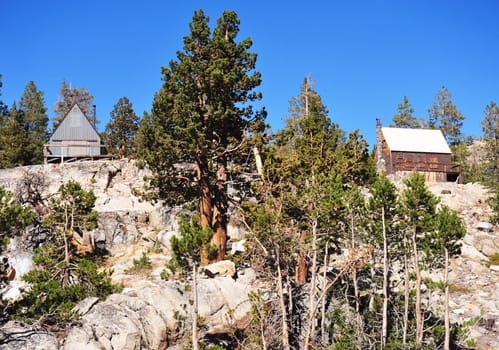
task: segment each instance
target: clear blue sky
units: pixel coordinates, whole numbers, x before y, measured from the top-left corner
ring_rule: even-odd
[[[0,72],[3,76],[2,99],[10,105],[15,100],[19,100],[27,83],[32,79],[43,92],[50,117],[63,79],[77,87],[86,87],[95,98],[100,130],[104,129],[114,105],[122,95],[130,99],[138,115],[150,110],[153,95],[161,86],[160,68],[176,57],[176,51],[181,49],[194,10],[202,8],[214,23],[225,9],[236,10],[241,20],[239,40],[251,36],[254,44],[251,50],[258,53],[257,69],[262,73],[263,104],[268,109],[268,120],[274,131],[284,126],[283,119],[288,113],[289,100],[296,95],[305,76],[311,75],[315,81],[315,87],[330,111],[329,117],[347,132],[358,128],[372,146],[374,139],[375,118],[381,117],[384,125],[389,125],[398,105],[406,95],[415,109],[415,116],[424,118],[440,87],[446,86],[453,96],[453,101],[465,117],[463,133],[480,137],[484,107],[493,100],[499,103],[499,2],[476,0],[350,1],[316,0],[302,1],[254,0],[250,1],[194,0],[120,1],[102,0],[78,1],[0,0]]]

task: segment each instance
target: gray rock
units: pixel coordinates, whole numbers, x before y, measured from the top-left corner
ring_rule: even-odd
[[[76,305],[72,310],[80,315],[85,315],[99,300],[99,298],[95,297],[87,297]]]
[[[487,232],[491,232],[493,231],[494,225],[488,222],[485,222],[482,221],[475,223],[475,228],[481,231]]]
[[[498,235],[488,234],[479,234],[475,239],[475,247],[481,252],[488,257],[489,256],[491,256],[496,253],[499,252],[499,237]]]
[[[239,241],[233,242],[229,242],[230,244],[230,254],[234,255],[245,252],[245,246],[246,240],[244,239]]]
[[[218,276],[219,277],[226,277],[224,276],[234,277],[236,273],[236,268],[234,262],[233,262],[229,260],[223,260],[203,267],[203,270],[207,276],[212,277]]]
[[[22,323],[14,321],[10,321],[0,327],[0,350],[24,350],[28,349],[33,350],[55,350],[60,349],[55,335],[45,330],[38,329],[34,329]]]
[[[157,236],[157,240],[163,247],[169,251],[171,251],[171,239],[173,236],[178,237],[181,235],[176,231],[160,231]]]

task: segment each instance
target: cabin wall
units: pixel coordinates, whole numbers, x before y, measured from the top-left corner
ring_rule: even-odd
[[[450,154],[425,153],[409,152],[392,152],[387,148],[382,150],[382,155],[387,175],[396,174],[403,178],[407,177],[416,172],[423,174],[427,182],[443,182],[448,181],[448,174],[454,173],[455,169],[452,164]]]
[[[395,152],[391,152],[391,172],[404,171],[419,171],[430,172],[447,173],[452,171],[451,156],[450,154],[422,153],[400,152]]]

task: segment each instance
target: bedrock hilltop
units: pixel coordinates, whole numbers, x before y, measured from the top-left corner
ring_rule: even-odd
[[[107,268],[113,269],[113,280],[124,285],[123,293],[110,295],[104,302],[88,297],[78,305],[79,322],[62,336],[18,322],[10,321],[2,326],[0,332],[0,349],[169,349],[175,349],[173,344],[183,331],[189,333],[193,295],[192,287],[188,282],[162,280],[160,276],[170,255],[169,239],[178,233],[179,208],[168,208],[159,203],[153,203],[142,200],[140,193],[145,184],[143,177],[149,173],[130,160],[115,160],[43,165],[0,170],[0,185],[14,192],[18,182],[26,172],[39,172],[47,179],[44,195],[49,196],[57,191],[62,184],[70,180],[78,181],[84,188],[93,190],[97,198],[95,209],[99,212],[99,227],[94,233],[95,244],[110,251]],[[469,328],[469,337],[475,340],[477,349],[499,349],[499,266],[487,264],[489,257],[499,252],[499,229],[489,221],[491,212],[487,202],[488,194],[486,188],[477,184],[435,183],[428,185],[431,191],[441,198],[441,203],[457,211],[466,224],[467,233],[462,242],[462,254],[451,261],[450,281],[451,285],[450,315],[452,323],[476,320]],[[203,321],[203,332],[215,334],[225,331],[229,326],[244,328],[249,320],[250,304],[247,293],[261,286],[253,270],[232,265],[224,267],[210,278],[203,272],[198,274],[199,313]],[[6,253],[18,274],[4,295],[14,298],[19,296],[19,288],[23,287],[19,277],[30,269],[33,244],[20,237],[13,240]],[[146,251],[153,266],[147,273],[129,273],[135,259],[139,259]],[[232,246],[237,246],[244,237],[244,230],[232,223],[229,228]],[[425,302],[431,305],[438,305],[437,296],[427,292]],[[424,276],[438,281],[443,275],[442,271],[431,271]]]

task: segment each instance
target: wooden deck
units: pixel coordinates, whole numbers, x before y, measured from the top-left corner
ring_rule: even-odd
[[[43,151],[44,155],[44,164],[53,163],[59,163],[80,161],[89,160],[112,159],[116,157],[112,154],[108,154],[104,145],[100,145],[68,144],[46,144]]]

